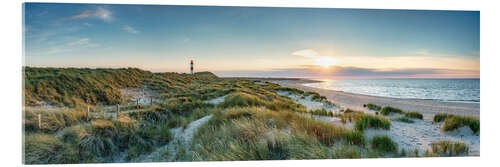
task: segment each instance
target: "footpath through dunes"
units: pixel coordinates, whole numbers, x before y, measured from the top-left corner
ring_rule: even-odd
[[[434,100],[406,99],[382,97],[373,96],[349,93],[339,91],[316,88],[305,86],[302,84],[319,81],[315,81],[302,79],[284,80],[269,80],[269,81],[281,85],[281,86],[294,88],[305,91],[316,92],[334,102],[342,107],[349,108],[362,111],[366,110],[362,105],[371,103],[383,106],[392,106],[408,111],[416,111],[423,114],[425,120],[432,120],[432,118],[435,114],[446,113],[457,115],[472,116],[480,117],[480,103],[471,103],[449,102]]]
[[[186,154],[190,154],[191,150],[190,148],[193,137],[199,127],[208,122],[213,116],[213,113],[203,117],[188,124],[187,128],[183,129],[182,127],[175,128],[170,130],[173,135],[173,140],[168,144],[157,149],[149,155],[143,156],[131,161],[138,162],[170,162],[178,160],[176,154],[178,149],[184,149],[185,152],[189,152]],[[209,100],[203,102],[216,105],[222,103],[227,95],[219,97]]]

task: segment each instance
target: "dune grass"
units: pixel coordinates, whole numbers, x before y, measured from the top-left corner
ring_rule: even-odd
[[[435,154],[437,154],[440,156],[454,156],[467,155],[469,150],[469,146],[466,144],[462,142],[458,141],[442,140],[443,141],[439,141],[431,143],[432,152]]]
[[[414,123],[414,121],[412,119],[405,116],[406,117],[399,117],[392,120],[397,121],[408,123]]]
[[[355,145],[364,145],[364,138],[361,133],[352,131],[306,117],[300,116],[288,111],[275,112],[268,109],[256,107],[244,107],[242,108],[230,108],[223,112],[216,112],[213,117],[206,125],[202,126],[196,135],[194,142],[196,146],[195,151],[199,158],[198,160],[258,160],[281,159],[305,159],[328,158],[328,146],[332,146],[336,142]]]
[[[365,107],[371,110],[378,111],[379,111],[383,108],[381,106],[374,104],[368,103],[370,104],[363,104],[363,107]]]
[[[25,117],[23,120],[24,128],[26,132],[38,132],[53,133],[57,131],[66,127],[78,124],[87,121],[86,112],[87,111],[76,109],[72,110],[53,111],[45,110],[36,110],[38,111],[30,110],[24,110]],[[41,127],[39,127],[38,114],[42,115],[41,116]],[[92,116],[90,112],[89,117]]]
[[[24,155],[25,157],[24,162],[27,164],[64,164],[79,163],[79,156],[77,151],[75,151],[75,147],[69,144],[64,143],[58,138],[53,135],[43,134],[27,134],[25,137],[25,143],[24,148],[25,150]]]
[[[444,121],[446,118],[454,116],[452,114],[440,113],[441,114],[436,114],[433,119],[433,122],[436,123]]]
[[[372,138],[370,142],[371,148],[374,150],[387,153],[388,152],[397,152],[397,144],[391,140],[388,136],[384,136],[378,135]]]
[[[452,131],[460,128],[466,126],[468,126],[473,132],[475,134],[479,133],[480,129],[480,122],[477,118],[473,117],[461,116],[454,116],[446,119],[445,120],[442,128],[444,132],[445,131]]]
[[[381,129],[390,129],[391,124],[390,120],[386,118],[381,116],[375,115],[366,114],[362,112],[349,109],[347,109],[343,114],[337,115],[341,120],[342,123],[353,122],[355,122],[354,129],[361,132],[368,128]]]
[[[442,128],[443,131],[452,131],[461,128],[461,127],[468,126],[473,132],[475,134],[479,133],[480,129],[480,122],[478,118],[470,116],[461,116],[449,114],[443,114],[436,114],[434,117],[433,122],[438,123],[438,122],[442,122],[444,121]]]
[[[30,68],[26,74],[31,86],[25,89],[28,96],[42,89],[47,93],[28,99],[27,104],[35,104],[43,102],[64,106],[78,106],[83,104],[82,100],[90,96],[92,105],[100,105],[120,103],[124,100],[119,91],[123,88],[138,88],[145,86],[158,93],[163,102],[119,115],[117,118],[106,118],[102,116],[94,116],[87,122],[85,112],[75,107],[67,111],[25,111],[24,125],[26,132],[25,154],[27,164],[64,163],[85,163],[114,162],[114,157],[126,153],[126,161],[151,153],[156,148],[172,142],[171,128],[186,127],[191,122],[213,113],[213,118],[196,130],[192,143],[172,143],[177,146],[175,161],[211,160],[263,160],[286,159],[358,158],[367,156],[366,142],[362,130],[368,128],[390,128],[390,121],[382,117],[367,115],[349,109],[340,114],[343,120],[356,121],[357,131],[298,114],[308,112],[307,107],[296,103],[290,98],[278,95],[275,91],[287,91],[311,97],[311,99],[333,105],[325,97],[313,92],[304,92],[297,89],[287,88],[271,83],[260,85],[250,80],[240,79],[221,79],[211,73],[198,73],[194,75],[171,73],[153,73],[136,69],[58,69]],[[222,103],[215,105],[204,101],[227,95]],[[323,110],[313,110],[308,113],[318,115],[333,116],[333,113]],[[38,112],[46,122],[42,128],[38,128]],[[77,84],[70,88],[58,88],[66,84],[81,81],[85,84]],[[92,91],[85,88],[89,84],[102,91]],[[73,99],[65,102],[64,98],[75,98]],[[106,78],[112,74],[113,78]],[[43,151],[47,154],[40,155]],[[129,74],[131,78],[126,78]]]
[[[316,110],[312,110],[307,113],[309,113],[315,115],[328,116],[332,117],[334,115],[333,112],[325,110],[326,109],[318,109]]]
[[[417,112],[406,112],[404,113],[405,117],[411,118],[418,119],[422,120],[423,119],[423,115],[421,113]]]
[[[385,115],[389,115],[395,113],[399,114],[403,114],[403,111],[400,109],[389,106],[385,106],[387,107],[383,107],[381,110],[381,114]]]
[[[391,124],[389,120],[389,119],[383,117],[370,115],[366,114],[363,114],[357,118],[355,125],[355,129],[359,131],[363,131],[368,128],[382,129],[386,129],[386,130],[390,129]]]

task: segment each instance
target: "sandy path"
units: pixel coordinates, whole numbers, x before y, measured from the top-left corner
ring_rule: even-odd
[[[448,113],[458,115],[463,115],[480,116],[480,103],[470,103],[448,102],[436,100],[405,99],[381,97],[357,94],[331,90],[316,88],[305,86],[302,84],[314,82],[310,80],[271,80],[269,81],[286,87],[296,88],[305,91],[311,91],[316,92],[326,97],[332,102],[341,106],[357,110],[367,111],[363,108],[363,104],[371,103],[383,106],[391,106],[400,108],[406,111],[417,111],[423,114],[425,120],[431,120],[436,113]]]
[[[213,114],[210,114],[190,123],[186,128],[187,129],[182,130],[182,127],[174,128],[170,130],[174,137],[172,141],[165,145],[157,149],[153,152],[147,156],[138,158],[140,160],[134,160],[137,162],[171,162],[176,160],[176,151],[180,148],[175,148],[179,145],[183,145],[187,152],[191,152],[190,146],[197,129],[201,126],[209,121],[213,116]],[[205,103],[208,103],[216,105],[224,101],[224,100],[227,95],[226,95],[205,101]]]
[[[192,122],[188,125],[186,129],[182,130],[182,127],[174,128],[170,130],[173,135],[173,140],[168,143],[168,144],[161,147],[157,149],[149,155],[143,156],[133,161],[138,162],[171,162],[176,160],[176,153],[179,148],[175,148],[179,145],[183,145],[187,152],[191,151],[190,149],[190,145],[192,141],[194,135],[199,127],[207,122],[211,119],[213,115],[211,114]]]

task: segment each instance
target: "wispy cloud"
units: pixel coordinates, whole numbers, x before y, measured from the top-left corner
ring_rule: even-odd
[[[72,16],[71,18],[73,19],[77,19],[92,18],[92,17],[102,19],[100,20],[108,21],[108,22],[113,20],[112,13],[111,11],[102,7],[99,7],[93,10],[87,10],[83,12]]]
[[[78,50],[92,48],[100,46],[99,44],[91,42],[92,41],[88,38],[79,38],[69,41],[65,42],[63,45],[59,45],[51,47],[46,50],[45,54],[50,55],[62,53],[71,52]]]
[[[301,50],[293,52],[292,55],[299,56],[307,58],[314,58],[318,57],[318,53],[314,50],[310,49],[303,49],[305,50]]]
[[[90,47],[95,47],[100,45],[90,42],[90,39],[88,38],[80,38],[80,39],[67,43],[68,46],[81,47],[87,48]]]
[[[124,25],[126,26],[123,26],[123,30],[127,31],[128,32],[133,34],[137,34],[141,31],[139,31],[128,25]]]

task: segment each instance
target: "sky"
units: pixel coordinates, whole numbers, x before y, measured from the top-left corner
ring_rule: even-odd
[[[480,52],[479,11],[385,10],[318,8],[235,7],[199,6],[139,5],[30,3],[24,3],[24,61],[26,66],[45,67],[74,67],[111,68],[134,67],[155,72],[189,72],[189,61],[194,59],[195,71],[210,71],[222,77],[285,77],[320,78],[480,78]]]

